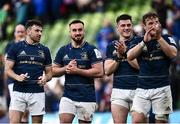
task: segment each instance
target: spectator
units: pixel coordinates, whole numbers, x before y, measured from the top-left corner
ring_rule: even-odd
[[[100,50],[104,58],[105,58],[107,45],[113,41],[113,39],[114,41],[116,37],[115,37],[116,35],[114,29],[114,28],[111,23],[108,19],[104,19],[104,21],[102,27],[97,34],[96,38],[97,44],[98,49]]]
[[[0,10],[0,40],[5,40],[7,37],[7,31],[6,31],[8,19],[8,12],[10,9],[10,5],[11,4],[8,3],[4,4],[2,8]]]

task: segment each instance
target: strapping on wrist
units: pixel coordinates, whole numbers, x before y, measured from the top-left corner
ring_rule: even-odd
[[[143,40],[138,44],[143,48],[145,47],[145,44]]]

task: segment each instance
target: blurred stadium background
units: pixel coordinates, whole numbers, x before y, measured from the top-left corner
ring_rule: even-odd
[[[15,25],[20,24],[18,23],[24,24],[26,20],[35,18],[41,20],[44,24],[42,37],[41,42],[50,48],[52,54],[52,58],[54,58],[56,53],[61,46],[65,44],[69,41],[68,23],[73,19],[80,19],[85,22],[86,35],[85,36],[86,41],[90,42],[98,47],[101,47],[101,40],[104,35],[101,33],[114,33],[112,39],[118,38],[115,29],[115,20],[118,15],[125,13],[130,14],[133,18],[133,22],[135,26],[135,32],[140,35],[144,33],[141,26],[141,19],[143,14],[149,11],[156,11],[159,15],[161,19],[161,23],[165,24],[163,27],[163,33],[168,33],[174,37],[179,45],[180,33],[180,0],[1,0],[0,3],[0,53],[4,55],[4,50],[8,42],[13,40],[13,32]],[[112,86],[111,82],[107,80],[101,80],[96,83],[96,92],[98,104],[99,105],[93,121],[93,123],[112,123],[112,117],[110,111],[110,94]],[[63,86],[63,78],[58,79],[54,79],[49,83],[49,87],[46,87],[47,98],[46,102],[47,106],[47,113],[44,117],[44,122],[51,123],[58,122],[58,104],[61,96],[58,94],[62,94]],[[175,85],[176,90],[175,91],[175,111],[170,117],[170,123],[180,123],[180,113],[179,80],[172,84]],[[8,118],[0,119],[0,122],[6,122]],[[111,30],[107,30],[105,26],[111,26]],[[128,122],[132,122],[130,116],[128,118]],[[104,50],[102,47],[102,52]],[[76,120],[73,122],[76,123]]]

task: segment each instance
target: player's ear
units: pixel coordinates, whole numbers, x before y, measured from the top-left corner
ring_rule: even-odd
[[[147,30],[146,24],[143,23],[141,24],[145,31]]]
[[[28,36],[30,32],[30,28],[27,28],[26,33]]]
[[[117,33],[118,31],[119,33],[118,25],[118,23],[115,28]]]

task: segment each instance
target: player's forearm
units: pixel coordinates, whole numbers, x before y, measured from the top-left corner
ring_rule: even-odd
[[[7,76],[16,80],[17,80],[17,79],[19,75],[16,74],[13,70],[9,68],[5,68],[5,72],[7,75]]]
[[[169,58],[173,58],[176,57],[177,53],[177,50],[174,46],[170,45],[161,37],[158,41],[160,45],[162,50]]]
[[[50,81],[52,78],[52,71],[49,72],[45,74],[46,78],[46,82]]]
[[[145,45],[142,40],[141,42],[134,47],[130,49],[127,53],[127,57],[128,61],[131,61],[138,57],[141,53],[143,48]]]
[[[56,66],[52,67],[52,76],[54,77],[58,77],[64,75],[66,72],[66,68],[64,67],[54,67]]]
[[[98,77],[102,77],[104,73],[103,68],[104,67],[100,67],[98,68],[84,69],[82,69],[78,68],[77,70],[77,74],[87,77],[96,77],[94,78]]]
[[[114,60],[106,60],[104,65],[105,75],[109,76],[110,75],[115,72],[119,65],[119,62],[118,62]]]
[[[128,60],[128,63],[134,68],[138,70],[139,70],[139,66],[137,60],[138,59],[135,59],[131,61]]]

